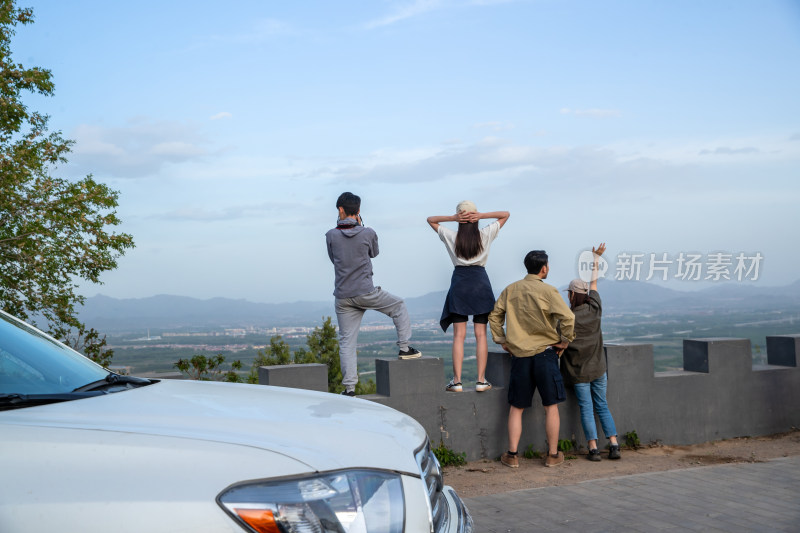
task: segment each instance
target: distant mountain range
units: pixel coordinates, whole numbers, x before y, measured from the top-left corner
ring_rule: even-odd
[[[138,299],[118,299],[100,295],[87,299],[79,317],[88,325],[103,332],[140,331],[149,328],[155,331],[192,328],[225,327],[233,328],[250,326],[267,327],[320,325],[324,317],[335,316],[333,300],[274,304],[250,302],[242,299],[214,298],[206,300],[179,296],[161,295]],[[727,283],[696,291],[680,291],[645,282],[602,280],[599,287],[606,312],[643,312],[652,313],[681,311],[754,310],[800,308],[800,280],[789,285],[780,287],[759,287],[742,283]],[[438,319],[447,291],[441,291],[406,299],[406,304],[413,319]],[[383,321],[383,316],[378,313],[367,313],[364,322]]]

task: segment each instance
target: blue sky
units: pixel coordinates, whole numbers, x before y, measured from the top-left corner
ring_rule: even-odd
[[[120,192],[121,230],[132,233],[137,244],[99,286],[83,286],[83,292],[131,299],[161,294],[282,302],[332,299],[333,272],[325,251],[324,234],[336,221],[335,198],[346,189],[361,195],[363,220],[378,232],[382,252],[374,262],[376,284],[407,298],[447,288],[452,267],[442,244],[424,221],[428,215],[451,214],[460,200],[473,199],[481,211],[508,210],[512,216],[493,245],[487,269],[496,291],[524,275],[522,259],[530,249],[546,249],[551,259],[550,281],[560,287],[576,276],[579,252],[601,241],[608,242],[609,275],[621,274],[618,258],[641,253],[645,264],[640,280],[646,281],[648,261],[655,257],[676,263],[681,253],[698,255],[708,269],[713,254],[730,255],[732,283],[782,285],[799,279],[800,252],[794,233],[800,222],[800,3],[793,0],[734,1],[458,0],[342,1],[143,1],[135,2],[24,0],[18,5],[34,7],[36,23],[18,29],[12,45],[17,62],[51,69],[56,85],[55,97],[26,96],[28,106],[51,115],[51,128],[76,141],[69,163],[55,173],[75,179],[90,173]],[[759,254],[758,273],[735,280],[736,255],[754,259]],[[687,280],[670,270],[665,286],[687,291],[715,281]]]

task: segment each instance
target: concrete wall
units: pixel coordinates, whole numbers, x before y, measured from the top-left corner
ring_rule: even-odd
[[[292,364],[288,365],[263,366],[258,368],[258,376],[259,384],[268,385],[274,385],[302,389],[319,391],[323,392],[328,391],[328,374],[327,365],[323,364]]]
[[[697,339],[684,341],[684,371],[654,373],[653,346],[648,344],[609,345],[605,347],[608,366],[608,402],[620,436],[634,430],[642,443],[659,441],[665,444],[685,445],[741,436],[756,436],[783,432],[800,426],[800,370],[797,366],[800,335],[767,337],[768,365],[753,366],[750,341],[745,339]],[[507,447],[506,423],[508,410],[506,385],[510,368],[510,357],[504,353],[490,353],[486,378],[494,385],[492,390],[480,393],[466,387],[462,393],[445,393],[445,374],[441,358],[423,357],[416,360],[376,359],[377,394],[359,397],[395,408],[415,418],[426,430],[434,446],[442,442],[453,451],[466,453],[468,460],[498,457]],[[261,367],[259,376],[269,377],[269,384],[326,390],[327,373],[304,371],[304,364],[287,367]],[[520,451],[532,444],[534,450],[545,450],[544,413],[537,393],[532,408],[525,411]],[[578,406],[573,392],[568,390],[566,403],[560,404],[561,439],[574,439],[582,446],[586,445],[581,426]],[[606,443],[598,422],[601,448]]]

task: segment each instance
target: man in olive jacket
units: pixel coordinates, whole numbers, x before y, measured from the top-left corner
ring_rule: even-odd
[[[534,392],[538,389],[545,411],[548,454],[545,466],[555,466],[564,462],[564,455],[557,449],[560,424],[558,405],[566,399],[564,384],[559,368],[559,356],[574,338],[574,316],[556,288],[543,282],[549,272],[548,255],[542,250],[533,250],[526,255],[524,262],[528,274],[521,280],[510,285],[502,292],[489,316],[489,322],[494,343],[501,345],[512,357],[508,397],[510,408],[508,422],[509,450],[501,456],[501,462],[508,467],[518,467],[518,446],[522,431],[522,414],[524,409],[531,406]]]

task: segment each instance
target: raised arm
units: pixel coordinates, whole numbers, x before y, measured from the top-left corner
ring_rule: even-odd
[[[467,222],[476,222],[482,219],[498,219],[501,228],[506,222],[510,216],[509,211],[497,211],[493,212],[488,212],[484,213],[478,212],[463,212],[456,215],[458,222],[462,223]]]
[[[593,257],[592,268],[592,272],[590,286],[590,290],[597,291],[597,281],[598,277],[599,265],[600,258],[605,251],[606,247],[605,243],[601,243],[597,248],[592,247]]]
[[[427,218],[428,223],[434,231],[438,231],[439,224],[443,222],[458,222],[460,223],[475,222],[482,219],[498,219],[501,228],[506,222],[510,216],[509,211],[496,211],[483,213],[477,212],[461,212],[454,215],[444,216],[432,216]]]
[[[478,213],[480,219],[487,219],[494,218],[498,220],[501,228],[507,221],[511,214],[507,211],[494,211],[496,212]]]
[[[431,216],[426,219],[428,223],[434,231],[438,232],[439,224],[443,222],[460,221],[459,216],[461,215],[457,214],[456,215],[442,216]]]

